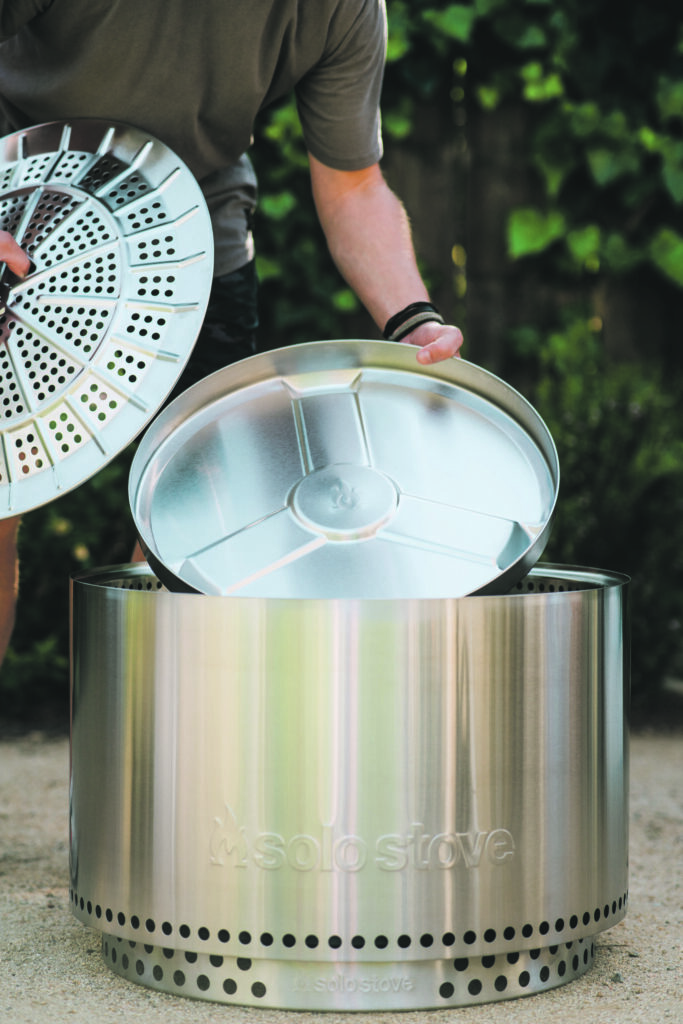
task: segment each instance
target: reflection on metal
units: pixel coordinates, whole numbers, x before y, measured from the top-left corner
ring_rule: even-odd
[[[211,287],[213,256],[211,225],[204,198],[189,170],[167,147],[134,128],[100,121],[79,120],[33,127],[0,140],[0,229],[11,232],[31,257],[32,267],[26,279],[16,279],[4,264],[0,270],[0,518],[15,515],[49,501],[81,483],[113,458],[151,419],[181,373],[200,329]]]
[[[558,490],[559,474],[554,444],[540,417],[519,394],[488,372],[459,359],[421,368],[411,346],[369,341],[313,342],[259,355],[222,370],[183,393],[152,425],[135,456],[130,479],[130,504],[151,565],[173,589],[256,597],[361,598],[455,597],[512,584],[537,560],[546,542]]]
[[[102,932],[106,963],[127,978],[161,990],[224,1002],[307,1010],[374,1010],[456,1006],[537,992],[576,978],[593,963],[593,936],[623,918],[627,903],[627,645],[623,628],[626,578],[593,570],[540,565],[508,594],[443,600],[286,600],[169,593],[144,565],[84,573],[72,582],[73,661],[72,708],[71,899],[75,916]]]

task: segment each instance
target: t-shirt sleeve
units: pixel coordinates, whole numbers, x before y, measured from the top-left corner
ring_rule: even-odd
[[[330,24],[326,49],[322,58],[296,86],[297,106],[307,149],[319,162],[339,170],[358,170],[375,164],[382,155],[380,100],[386,50],[387,26],[384,0],[348,0],[340,5]]]

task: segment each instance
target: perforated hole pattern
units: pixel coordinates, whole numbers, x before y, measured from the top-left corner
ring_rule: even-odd
[[[0,500],[11,504],[9,511],[17,514],[75,486],[105,463],[144,427],[178,377],[201,325],[210,286],[212,243],[209,218],[197,183],[165,147],[135,130],[100,122],[79,122],[78,129],[65,124],[60,139],[50,126],[39,126],[3,141],[6,164],[0,168],[0,228],[13,233],[32,259],[33,269],[24,281],[5,281],[0,308],[0,429],[5,444],[0,445]],[[116,418],[115,449],[99,439]],[[88,456],[72,463],[70,455],[84,447]],[[22,506],[23,481],[30,489]],[[40,487],[50,492],[41,500]]]
[[[360,965],[339,962],[332,967],[316,964],[313,973],[305,960],[287,962],[270,959],[200,953],[117,938],[105,933],[102,943],[103,959],[112,970],[134,982],[174,994],[222,1002],[295,1008],[312,1004],[321,1008],[341,1008],[345,995],[353,1008],[380,1008],[391,992],[400,994],[403,1009],[408,1009],[415,997],[416,1005],[441,1007],[503,1000],[549,989],[566,983],[586,972],[594,962],[595,948],[592,938],[505,954],[418,962],[413,964]]]
[[[573,592],[590,589],[591,585],[587,582],[543,575],[526,577],[517,583],[510,593],[515,594],[548,593],[546,594]],[[107,586],[118,589],[145,591],[166,591],[166,588],[150,570],[130,576],[114,577],[107,580]]]
[[[522,942],[527,946],[536,939],[543,945],[552,940],[563,941],[578,929],[599,929],[609,926],[610,919],[616,920],[627,907],[628,893],[603,904],[551,921],[527,922],[521,926],[510,924],[499,934],[494,928],[486,928],[478,932],[468,927],[458,934],[453,931],[434,934],[426,933],[416,936],[405,934],[394,936],[382,934],[371,936],[356,935],[344,937],[336,934],[320,936],[311,934],[301,935],[290,932],[277,936],[269,931],[254,936],[249,930],[221,928],[212,936],[210,929],[204,925],[193,928],[186,923],[159,922],[151,918],[100,905],[71,890],[70,896],[74,908],[90,918],[93,926],[98,928],[112,924],[151,936],[158,934],[169,940],[176,934],[184,940],[198,940],[202,943],[212,942],[226,948],[275,949],[290,950],[295,947],[313,950],[327,947],[334,954],[346,947],[358,951],[366,949],[371,957],[371,949],[405,951],[413,946],[425,949],[435,949],[435,956],[441,958],[457,943],[472,947],[482,942],[491,945],[502,940],[510,944]]]

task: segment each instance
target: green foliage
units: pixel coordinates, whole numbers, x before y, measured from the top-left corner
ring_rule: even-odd
[[[547,337],[527,330],[518,337],[520,356],[537,364],[533,402],[555,438],[561,470],[561,485],[556,519],[544,560],[616,570],[631,575],[632,693],[636,713],[653,701],[656,680],[681,671],[681,594],[683,590],[683,408],[679,400],[681,380],[664,380],[660,371],[626,364],[613,365],[606,359],[599,337],[585,317],[578,317]]]
[[[650,246],[650,256],[655,265],[659,268],[680,286],[683,287],[683,238],[676,232],[669,228],[662,227],[652,239]]]
[[[544,212],[531,208],[518,208],[512,212],[508,224],[508,252],[512,257],[516,258],[545,250],[549,245],[563,236],[566,229],[565,218],[559,210],[552,210]]]
[[[534,225],[527,210],[524,245],[509,245],[512,258],[547,255],[561,267],[568,256],[576,272],[601,269],[618,274],[639,264],[652,266],[679,285],[683,282],[683,253],[676,239],[683,234],[683,62],[679,13],[674,5],[617,4],[602,0],[590,5],[578,2],[562,4],[503,4],[473,33],[473,46],[484,52],[471,66],[473,93],[485,107],[505,101],[527,103],[533,114],[533,131],[529,147],[529,162],[536,169],[544,196]],[[547,229],[550,217],[558,225],[562,217],[573,242],[563,249],[554,246],[558,234]],[[509,234],[514,243],[520,227],[518,210],[512,212]],[[587,235],[578,246],[576,233],[591,228],[590,252],[586,252]],[[534,49],[533,60],[528,59],[527,49]],[[486,60],[489,51],[496,59]]]
[[[476,12],[474,8],[460,4],[451,4],[442,10],[427,9],[423,12],[422,17],[425,23],[431,26],[442,35],[464,43],[469,41],[476,16]]]
[[[426,3],[389,0],[390,40],[384,124],[402,138],[410,137],[411,102],[459,94],[464,105],[492,109],[504,103],[523,104],[529,109],[532,125],[527,160],[537,173],[542,200],[536,209],[512,210],[507,232],[511,258],[548,261],[560,272],[621,274],[649,265],[678,285],[683,281],[683,254],[676,240],[683,235],[683,31],[676,5],[650,4],[637,0],[618,4],[613,0],[570,0],[560,5],[542,0],[475,0],[470,4]]]

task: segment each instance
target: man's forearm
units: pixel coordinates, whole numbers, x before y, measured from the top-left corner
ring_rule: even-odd
[[[339,270],[366,307],[380,329],[393,314],[410,302],[429,298],[416,265],[407,215],[398,199],[388,187],[379,172],[353,178],[345,188],[346,177],[340,174],[331,180],[338,182],[338,191],[320,189],[320,167],[312,166],[312,180],[317,212],[333,258]]]
[[[360,172],[339,172],[326,168],[310,157],[313,192],[318,214],[331,254],[340,272],[361,300],[381,331],[392,316],[411,303],[428,300],[428,294],[417,267],[408,219],[401,203],[386,184],[377,166]],[[457,328],[425,322],[404,339],[411,344],[428,346],[432,351],[423,353],[421,361],[428,362],[455,355],[463,339]]]

